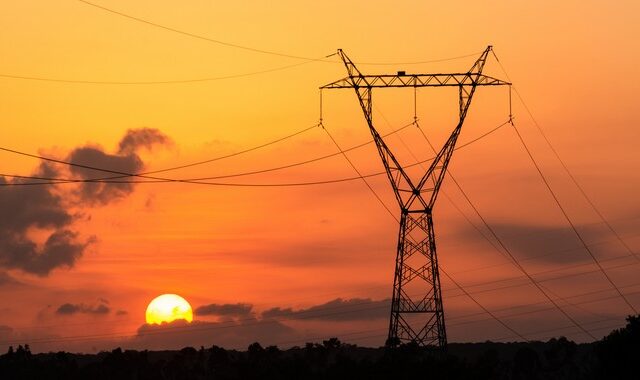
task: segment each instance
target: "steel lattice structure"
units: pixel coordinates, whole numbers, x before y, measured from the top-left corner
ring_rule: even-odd
[[[414,342],[421,346],[436,346],[444,349],[447,343],[445,324],[432,215],[432,210],[472,99],[477,86],[491,86],[510,85],[510,83],[482,74],[491,46],[488,46],[467,73],[409,75],[399,71],[397,75],[363,75],[341,49],[337,53],[343,61],[348,73],[347,77],[321,87],[321,89],[354,88],[401,211],[389,330],[387,343],[391,345]],[[454,86],[459,88],[459,121],[424,175],[416,183],[409,177],[374,126],[372,115],[372,88],[437,87]],[[421,296],[416,297],[409,294],[415,292]]]

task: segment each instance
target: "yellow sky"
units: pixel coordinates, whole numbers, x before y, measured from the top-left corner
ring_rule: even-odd
[[[13,299],[0,312],[0,325],[14,329],[1,343],[31,337],[129,332],[133,334],[144,321],[145,304],[160,293],[179,293],[194,305],[247,302],[259,311],[274,307],[306,308],[338,297],[383,299],[390,296],[397,226],[360,181],[332,185],[286,188],[245,188],[170,184],[138,185],[129,196],[104,206],[69,206],[83,216],[73,223],[84,239],[94,235],[97,240],[71,268],[58,268],[43,278],[0,266],[20,285],[0,285],[0,293]],[[341,48],[356,62],[416,62],[479,53],[490,43],[536,119],[581,184],[633,249],[639,248],[637,194],[639,179],[637,96],[640,84],[633,72],[640,63],[638,2],[548,1],[534,3],[498,1],[483,4],[412,1],[254,1],[248,2],[95,0],[97,4],[176,29],[228,43],[304,57],[321,58]],[[313,125],[318,122],[318,87],[347,75],[335,56],[328,62],[308,62],[292,68],[244,77],[177,84],[76,84],[0,77],[1,146],[63,158],[76,147],[94,144],[113,154],[128,129],[156,128],[172,139],[172,144],[139,153],[151,171],[243,150]],[[283,67],[306,61],[240,49],[175,33],[116,15],[75,0],[45,1],[26,0],[0,2],[0,75],[87,81],[144,82],[226,77]],[[567,233],[561,245],[550,231],[566,225],[512,131],[506,127],[454,155],[451,168],[486,218],[525,259],[522,234],[540,237],[544,253],[579,247]],[[496,251],[472,230],[444,196],[440,197],[435,218],[440,261],[462,284],[471,284],[519,276]],[[515,119],[572,217],[591,243],[603,242],[596,251],[603,259],[625,254],[579,195],[541,137],[522,104],[513,97]],[[325,132],[318,128],[281,143],[234,158],[163,174],[173,178],[205,177],[278,166],[336,152]],[[324,124],[344,148],[364,142],[370,138],[353,92],[347,90],[324,93]],[[466,142],[507,120],[508,92],[503,88],[480,88],[459,142]],[[445,139],[457,108],[456,94],[449,90],[423,89],[418,91],[418,115],[427,133],[438,143]],[[226,180],[238,183],[272,183],[324,180],[354,176],[353,170],[338,156],[292,170]],[[413,91],[374,92],[375,120],[382,134],[413,121]],[[366,73],[466,71],[475,60],[474,56],[441,62],[412,65],[358,65]],[[543,301],[532,288],[525,286],[478,294],[478,299],[494,309]],[[564,297],[609,287],[597,273],[548,282],[548,286]],[[510,335],[493,321],[449,327],[452,340],[485,340]],[[508,319],[525,332],[568,325],[554,310]],[[413,129],[387,139],[405,161],[413,160],[403,141],[422,160],[432,155]],[[476,307],[443,279],[447,317],[479,312]],[[606,307],[610,318],[620,318],[629,311],[616,299],[571,309],[587,322]],[[0,173],[30,175],[39,162],[0,151]],[[95,305],[108,299],[112,314],[60,316],[54,312],[63,303]],[[534,273],[588,262],[579,250],[569,259],[522,261]],[[364,174],[381,170],[376,151],[370,146],[349,154]],[[612,276],[632,293],[636,266],[611,269]],[[354,330],[353,324],[298,327],[309,335]],[[469,217],[474,214],[450,181],[445,181],[444,190]],[[391,208],[394,200],[384,176],[370,181]],[[41,350],[69,347],[84,350],[101,346],[96,341],[42,345]],[[492,57],[486,74],[506,78]],[[570,329],[557,332],[579,340],[586,338]],[[387,321],[372,322],[384,334]],[[36,328],[51,325],[46,335]],[[629,296],[640,308],[639,295]],[[59,186],[61,194],[73,187]]]

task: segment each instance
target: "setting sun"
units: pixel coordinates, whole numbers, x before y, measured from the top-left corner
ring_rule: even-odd
[[[193,321],[193,312],[190,304],[185,299],[178,295],[174,294],[164,294],[157,297],[150,302],[146,310],[146,324],[160,324],[164,322],[168,323],[176,320],[183,319],[189,322]]]

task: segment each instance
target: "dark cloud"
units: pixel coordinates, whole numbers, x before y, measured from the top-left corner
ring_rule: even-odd
[[[134,173],[141,172],[144,166],[141,158],[134,153],[122,156],[105,153],[100,148],[94,147],[83,147],[73,150],[68,159],[72,164],[90,166],[102,168],[122,173]],[[103,205],[126,196],[132,192],[134,187],[134,183],[115,183],[93,182],[86,182],[81,184],[79,193],[81,200],[90,204],[101,204]],[[74,177],[85,179],[108,177],[108,173],[76,166],[72,166],[70,170]],[[118,176],[114,174],[111,176]]]
[[[45,277],[54,269],[62,267],[72,267],[90,245],[96,241],[94,236],[82,240],[72,226],[78,218],[79,213],[71,213],[71,209],[78,209],[97,204],[102,205],[129,195],[133,190],[133,183],[105,183],[87,182],[81,184],[76,198],[70,195],[69,190],[56,188],[49,186],[35,186],[21,185],[33,180],[16,178],[10,181],[0,175],[0,184],[12,184],[21,186],[0,186],[0,268],[15,269]],[[66,160],[75,164],[99,167],[121,172],[140,172],[144,167],[144,163],[136,153],[138,148],[149,148],[156,144],[169,144],[169,139],[156,129],[129,130],[120,142],[118,154],[105,153],[101,148],[88,146],[77,148],[70,153]],[[32,176],[47,178],[66,177],[68,173],[48,162],[42,162]],[[104,177],[105,173],[80,167],[71,166],[68,171],[75,177],[84,179]],[[34,229],[48,234],[42,242],[34,241],[30,234]]]
[[[195,314],[200,316],[211,315],[221,316],[240,317],[246,317],[252,314],[253,305],[245,303],[238,303],[236,304],[216,304],[202,305],[195,309]]]
[[[390,299],[377,300],[373,300],[369,298],[354,298],[345,300],[340,298],[331,301],[304,309],[293,310],[292,308],[282,308],[278,307],[266,310],[261,314],[264,319],[274,318],[337,321],[357,321],[381,319],[388,318],[391,305]]]
[[[125,310],[117,310],[116,315],[119,316],[126,315],[129,313]]]
[[[102,302],[96,306],[87,305],[83,304],[77,304],[65,303],[58,307],[55,314],[62,315],[89,314],[104,315],[110,313],[110,308]]]
[[[216,345],[231,348],[245,348],[250,344],[257,341],[264,345],[268,345],[299,338],[295,330],[275,320],[253,320],[217,322],[194,321],[190,323],[183,320],[178,320],[160,325],[144,325],[139,328],[136,336],[129,344],[136,348],[174,349],[189,346],[195,347]]]
[[[592,260],[575,234],[569,226],[550,226],[514,223],[495,223],[491,225],[498,235],[517,258],[534,260],[538,262],[550,264],[583,263]],[[607,243],[616,243],[602,224],[591,224],[577,226],[578,231],[585,240],[596,257],[605,257],[611,254],[612,245]],[[477,238],[477,232],[470,227],[464,226],[461,232],[466,236]]]
[[[87,179],[109,177],[108,173],[84,167],[82,166],[96,167],[120,173],[140,173],[144,167],[144,163],[136,152],[141,148],[150,148],[155,144],[168,144],[171,140],[159,131],[155,129],[145,128],[141,129],[129,130],[119,143],[119,150],[117,154],[110,154],[103,151],[101,147],[87,146],[75,149],[70,154],[67,160],[72,163],[80,166],[71,166],[70,171],[76,177]],[[82,201],[91,204],[100,204],[104,205],[112,201],[120,199],[130,194],[134,188],[134,183],[123,183],[85,182],[81,184],[79,194]],[[117,176],[116,173],[110,176]]]
[[[55,194],[49,186],[8,186],[0,189],[0,212],[4,215],[0,220],[0,267],[21,270],[43,276],[58,267],[71,267],[93,241],[92,238],[81,242],[78,238],[78,234],[70,229],[71,225],[75,218],[67,209],[60,195]],[[53,230],[44,242],[39,245],[28,236],[28,232],[34,228],[45,230]],[[48,163],[41,163],[33,175],[45,177],[56,176],[60,174]],[[12,183],[20,184],[30,181],[25,179],[16,179]],[[4,177],[0,177],[0,183],[8,183]]]
[[[150,149],[155,145],[170,145],[172,142],[168,137],[156,129],[148,128],[142,128],[138,129],[132,129],[128,130],[125,136],[120,140],[118,154],[129,154],[134,153],[137,149],[142,148]]]
[[[66,304],[61,305],[56,311],[57,314],[68,315],[74,314],[79,312],[80,311],[80,307],[81,306],[68,303],[64,303]]]
[[[73,218],[62,205],[60,197],[49,191],[47,186],[15,186],[13,187],[4,187],[0,193],[0,206],[3,216],[0,220],[0,229],[14,232],[24,230],[31,227],[46,228],[53,228],[62,227],[70,223]],[[42,163],[32,175],[41,177],[56,176],[60,174],[48,163]],[[30,182],[25,179],[17,179],[11,183],[20,184]],[[0,177],[0,184],[10,183],[4,177]]]

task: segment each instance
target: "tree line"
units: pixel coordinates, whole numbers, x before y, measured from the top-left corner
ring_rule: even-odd
[[[28,345],[9,348],[8,352],[0,356],[0,379],[93,379],[171,380],[176,379],[262,379],[410,379],[421,378],[444,379],[640,379],[640,316],[629,316],[625,327],[613,331],[602,339],[593,343],[577,344],[563,337],[552,339],[546,342],[480,343],[453,343],[443,352],[410,344],[372,348],[343,343],[336,338],[283,350],[275,346],[264,347],[258,343],[250,344],[246,351],[229,350],[216,346],[196,348],[187,347],[177,351],[141,351],[116,349],[96,354],[76,354],[64,352],[32,354]]]

